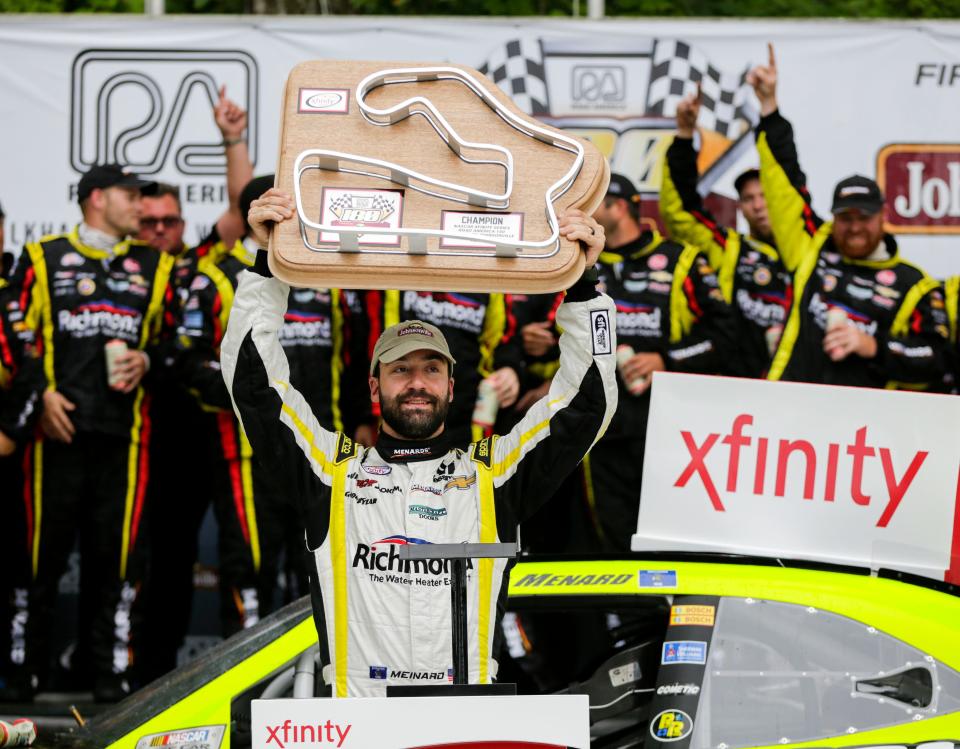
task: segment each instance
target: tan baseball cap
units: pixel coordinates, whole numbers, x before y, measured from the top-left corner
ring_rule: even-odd
[[[435,351],[448,360],[451,370],[455,363],[443,334],[436,326],[419,320],[410,320],[390,326],[379,337],[375,345],[370,366],[370,373],[372,377],[378,363],[390,363],[414,351],[424,349]]]

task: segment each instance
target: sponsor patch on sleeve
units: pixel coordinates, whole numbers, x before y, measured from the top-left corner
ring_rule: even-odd
[[[612,346],[610,320],[608,310],[591,310],[590,315],[592,347],[593,356],[608,355],[612,354]]]

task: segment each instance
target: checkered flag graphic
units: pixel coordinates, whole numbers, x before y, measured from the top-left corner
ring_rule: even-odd
[[[705,56],[685,42],[677,40],[656,40],[646,109],[649,114],[666,117],[675,117],[677,105],[684,95],[695,92],[697,84],[701,85],[702,101],[698,123],[730,139],[736,139],[757,120],[758,114],[751,95],[752,91],[746,81],[747,69],[737,76],[722,73],[709,63]]]
[[[549,114],[549,103],[543,61],[543,53],[539,40],[526,38],[510,40],[505,46],[492,52],[487,61],[478,68],[480,72],[488,76],[526,113],[535,116]]]

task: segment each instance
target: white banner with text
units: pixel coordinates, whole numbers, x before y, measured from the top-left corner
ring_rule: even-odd
[[[960,439],[960,400],[952,396],[690,375],[657,373],[654,378],[637,532],[632,539],[632,550],[694,550],[812,560],[877,569],[883,567],[960,583]]]
[[[6,16],[0,30],[0,165],[0,200],[7,217],[7,250],[74,224],[80,218],[74,195],[79,175],[93,164],[119,160],[142,174],[181,185],[190,242],[198,241],[226,207],[225,156],[210,111],[219,86],[250,112],[248,136],[258,175],[275,170],[278,124],[283,82],[293,65],[308,59],[381,59],[464,63],[487,73],[528,113],[592,139],[618,170],[633,179],[643,194],[643,218],[655,223],[662,157],[672,138],[676,103],[700,83],[705,96],[700,122],[702,191],[714,193],[713,210],[727,223],[737,222],[733,179],[757,161],[751,131],[758,107],[742,73],[767,59],[766,41],[776,43],[782,111],[795,125],[800,155],[817,211],[827,218],[834,184],[851,173],[875,174],[887,192],[887,224],[900,235],[904,255],[938,277],[960,273],[960,141],[956,127],[956,99],[960,84],[960,24],[953,22],[888,22],[612,19],[600,22],[572,19],[286,17],[245,19],[168,17]]]

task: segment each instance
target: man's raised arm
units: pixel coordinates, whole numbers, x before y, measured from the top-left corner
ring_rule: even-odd
[[[352,443],[343,436],[324,430],[301,394],[290,384],[289,366],[278,336],[286,311],[289,287],[271,275],[267,263],[267,252],[260,250],[254,268],[241,273],[221,351],[221,368],[235,409],[258,460],[296,501],[307,529],[307,540],[310,548],[317,548],[323,541],[328,525],[330,492],[333,480],[333,465],[352,454]],[[252,204],[249,216],[252,235],[260,247],[267,247],[269,224],[291,217],[292,210],[290,198],[272,189]]]

